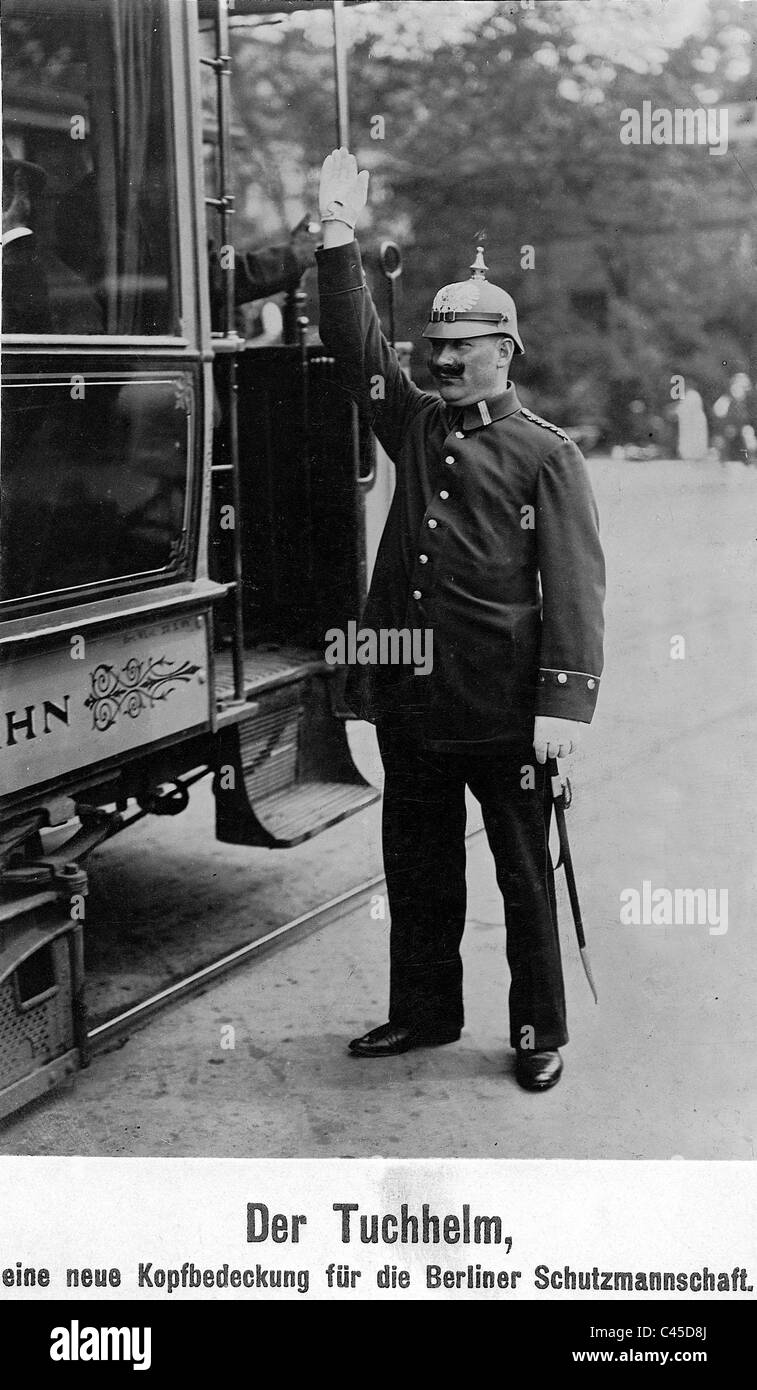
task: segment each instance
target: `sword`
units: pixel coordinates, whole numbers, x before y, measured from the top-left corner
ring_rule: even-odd
[[[587,949],[565,817],[565,813],[572,801],[572,789],[569,779],[561,776],[556,759],[548,758],[547,767],[551,782],[552,797],[560,847],[560,854],[555,868],[564,867],[567,886],[583,967],[596,1004],[598,997]]]

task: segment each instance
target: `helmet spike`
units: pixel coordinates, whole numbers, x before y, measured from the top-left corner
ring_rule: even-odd
[[[476,256],[473,263],[470,264],[471,276],[472,279],[485,280],[488,270],[488,268],[484,260],[484,247],[479,245],[476,249]]]

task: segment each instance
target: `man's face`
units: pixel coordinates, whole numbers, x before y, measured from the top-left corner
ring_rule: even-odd
[[[501,335],[486,335],[468,339],[430,340],[429,368],[436,381],[443,400],[454,405],[464,406],[501,394],[508,385],[508,370],[514,347],[512,340]]]

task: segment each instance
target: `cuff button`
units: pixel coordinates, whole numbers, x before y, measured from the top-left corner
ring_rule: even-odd
[[[563,684],[567,683],[568,678],[565,672],[560,672],[557,677],[558,683]]]
[[[587,682],[588,689],[594,689],[596,684],[595,680],[590,678]]]

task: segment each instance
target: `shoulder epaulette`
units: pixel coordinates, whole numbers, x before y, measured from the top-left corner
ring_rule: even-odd
[[[524,407],[521,407],[521,413],[530,421],[554,433],[567,442],[571,442],[569,436],[561,429],[554,424],[545,420]]]

